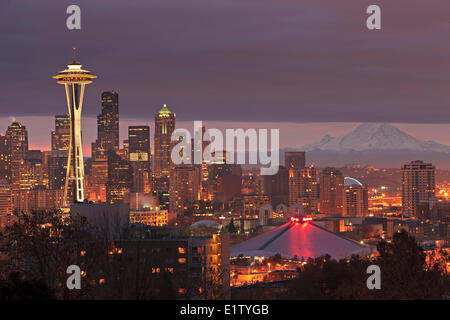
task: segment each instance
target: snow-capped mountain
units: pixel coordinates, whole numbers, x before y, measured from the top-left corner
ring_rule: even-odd
[[[304,149],[307,151],[317,150],[328,151],[347,151],[351,150],[356,151],[376,150],[395,151],[404,150],[424,152],[429,152],[450,153],[450,147],[433,141],[422,141],[404,132],[392,125],[384,123],[382,124],[362,124],[349,133],[339,137],[333,137],[326,135],[317,143],[305,146]]]

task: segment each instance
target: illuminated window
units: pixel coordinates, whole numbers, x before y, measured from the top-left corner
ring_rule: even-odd
[[[179,288],[178,293],[181,294],[185,294],[186,293],[186,289],[184,288]]]
[[[181,247],[180,248],[179,246],[178,251],[180,254],[185,254],[185,248]]]
[[[178,263],[182,264],[186,263],[186,258],[179,258],[178,261]]]
[[[80,255],[83,256],[85,256],[86,252],[87,251],[82,250],[84,251],[80,251]]]
[[[103,279],[99,279],[99,284],[104,284],[105,283],[105,279],[101,278]]]

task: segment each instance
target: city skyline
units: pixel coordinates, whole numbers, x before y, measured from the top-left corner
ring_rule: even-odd
[[[450,1],[442,0],[377,1],[328,0],[304,1],[240,0],[150,1],[117,2],[80,0],[76,3],[22,0],[26,5],[15,6],[12,1],[0,1],[0,73],[0,228],[0,300],[185,300],[166,311],[185,315],[274,316],[278,312],[270,305],[276,300],[448,300],[450,296],[450,164],[449,23]],[[231,300],[217,308],[200,306],[210,300]],[[265,303],[244,303],[261,298]]]
[[[119,105],[118,100],[119,93],[116,90],[104,91],[101,94],[101,109],[100,113],[97,117],[97,139],[91,142],[84,140],[83,149],[83,153],[91,145],[92,149],[87,152],[85,158],[93,157],[94,161],[98,155],[92,154],[92,150],[99,150],[101,158],[107,157],[107,150],[119,151],[119,148],[126,148],[128,143],[127,136],[123,137],[123,130],[129,131],[130,128],[138,126],[144,126],[148,127],[150,146],[151,153],[155,153],[154,142],[157,135],[155,137],[155,126],[158,122],[156,117],[154,123],[149,123],[146,121],[136,121],[124,120],[128,125],[120,125],[119,116]],[[450,152],[450,147],[443,145],[433,144],[434,142],[415,140],[416,138],[404,132],[389,124],[377,124],[373,125],[361,124],[350,133],[347,132],[348,128],[356,124],[332,123],[335,127],[336,131],[346,133],[336,137],[335,142],[342,138],[348,142],[355,138],[355,134],[364,133],[365,134],[381,130],[377,135],[394,134],[391,138],[396,139],[395,135],[399,135],[400,139],[407,139],[402,143],[418,143],[428,147],[431,146],[436,149],[437,145],[438,158],[433,158],[427,159],[427,155],[423,153],[425,149],[421,151],[422,153],[416,155],[412,154],[408,155],[396,162],[389,165],[378,163],[376,160],[362,161],[362,166],[371,165],[394,168],[398,167],[398,163],[406,161],[405,159],[412,158],[428,160],[434,162],[438,162],[438,166],[444,169],[448,169],[447,165],[442,166],[446,154]],[[329,135],[322,135],[318,127],[316,130],[309,130],[316,134],[316,143],[318,135],[322,136],[321,142],[314,144],[314,139],[304,138],[302,146],[285,143],[280,146],[280,152],[298,150],[309,151],[321,150],[309,148],[319,145],[323,140],[328,139]],[[313,152],[312,158],[308,159],[310,164],[316,165],[324,167],[329,166],[339,166],[346,165],[352,162],[358,163],[360,160],[355,158],[338,162],[329,162],[321,163],[323,159]],[[36,146],[30,142],[30,150],[36,150],[47,151],[49,147],[44,145]],[[229,123],[208,122],[208,128],[211,123],[217,124],[219,130],[229,129]],[[235,128],[243,127],[245,131],[246,128],[254,129],[249,126],[255,123],[240,123],[233,123]],[[162,108],[156,115],[163,113],[173,114],[168,108],[165,103]],[[189,128],[192,123],[186,121],[179,123],[181,129]],[[51,130],[50,133],[52,150],[54,147],[55,131]],[[260,123],[258,127],[267,128],[268,123]],[[347,147],[358,149],[360,146],[356,145],[354,146],[347,143]],[[295,133],[293,138],[297,141],[301,140]],[[55,115],[55,120],[58,122],[58,117],[60,118],[64,115]],[[93,127],[90,123],[87,127],[92,131]],[[376,151],[377,145],[373,145],[374,151]],[[58,131],[58,123],[56,124],[55,130]],[[150,164],[153,159],[150,154]],[[290,135],[292,135],[292,128],[290,128]],[[385,144],[381,140],[377,143]],[[371,137],[369,135],[369,139],[375,138],[375,136]],[[166,139],[170,139],[170,133]],[[354,135],[351,139],[349,135]],[[331,148],[329,152],[334,152]],[[361,141],[363,144],[368,142]],[[439,156],[439,152],[444,152],[440,155]],[[64,133],[62,137],[64,141]],[[155,172],[159,172],[157,168]],[[370,148],[365,150],[370,151]],[[400,126],[403,124],[396,124]],[[85,135],[83,130],[83,137]],[[10,119],[15,121],[16,119]],[[426,144],[431,143],[431,145]]]
[[[284,123],[264,122],[256,123],[234,122],[204,121],[207,127],[213,127],[221,129],[232,128],[280,128],[280,148],[300,148],[312,143],[317,143],[326,135],[337,137],[349,133],[362,123],[358,122],[348,123],[341,122],[319,123]],[[54,119],[55,115],[37,116],[0,117],[0,132],[5,130],[12,122],[17,121],[25,125],[30,133],[30,149],[51,150],[50,130],[54,125]],[[450,146],[450,126],[443,124],[417,124],[391,123],[400,129],[410,134],[419,139],[427,141],[434,141],[445,145]],[[97,121],[97,116],[83,116],[83,148],[85,156],[90,156],[91,152],[91,142],[96,141],[97,131],[96,125]],[[119,143],[122,147],[123,141],[127,139],[128,131],[128,126],[143,125],[149,125],[152,137],[154,133],[154,114],[152,113],[147,118],[141,119],[124,118],[121,116],[119,124],[120,128]],[[193,121],[177,121],[179,128],[192,129]],[[100,98],[101,93],[99,93],[97,111],[100,112],[101,108]],[[153,112],[158,112],[161,106],[155,106]],[[153,139],[151,139],[151,145],[153,150]],[[300,131],[303,135],[297,135]],[[174,109],[178,110],[175,106]]]

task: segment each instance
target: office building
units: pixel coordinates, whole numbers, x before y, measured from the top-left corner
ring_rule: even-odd
[[[13,205],[12,192],[12,185],[8,183],[8,182],[4,180],[0,180],[0,216],[2,216],[11,215],[13,212],[13,208],[12,203]]]
[[[115,151],[110,150],[108,153],[108,179],[106,184],[107,198],[108,203],[120,203],[124,201],[126,194],[132,192],[132,170],[131,166],[129,162],[124,160],[119,156],[117,155]]]
[[[172,165],[171,156],[171,149],[173,145],[171,138],[172,133],[175,129],[175,125],[176,115],[168,109],[166,105],[164,104],[162,109],[155,116],[155,130],[154,143],[155,153],[154,158],[155,166],[155,170],[154,174],[156,179],[168,179],[170,175],[170,170]]]
[[[368,191],[366,186],[356,183],[347,183],[347,178],[344,183],[345,184],[343,200],[343,215],[353,217],[364,217],[368,215]]]
[[[101,96],[101,112],[97,118],[97,140],[92,145],[92,158],[95,160],[102,160],[106,159],[108,150],[117,151],[119,150],[119,106],[118,93],[114,91],[104,91]]]
[[[285,152],[285,167],[288,169],[292,168],[296,169],[300,169],[304,168],[306,163],[306,159],[305,152]]]
[[[199,200],[200,190],[200,170],[197,166],[191,165],[179,165],[174,167],[171,173],[169,194],[170,200],[170,207],[169,212],[174,213],[180,216],[184,214],[186,210],[190,209],[195,201]]]
[[[413,161],[404,165],[401,170],[402,178],[402,211],[405,216],[417,217],[418,213],[418,208],[420,203],[428,203],[431,198],[435,196],[435,168],[432,164],[417,160],[418,161]]]
[[[341,172],[335,168],[330,167],[325,169],[321,172],[320,179],[320,205],[319,209],[320,213],[330,215],[342,215],[343,206],[344,178]]]
[[[51,131],[51,151],[66,151],[69,149],[70,139],[70,117],[67,113],[66,115],[55,115],[55,130]]]
[[[5,180],[9,182],[11,181],[11,167],[10,160],[11,160],[9,148],[8,143],[7,135],[3,134],[0,134],[0,180]]]
[[[150,137],[150,126],[128,126],[128,158],[133,170],[133,191],[146,193],[150,192],[151,168],[151,160]]]
[[[25,161],[27,157],[28,151],[28,133],[25,126],[18,122],[13,122],[8,128],[6,132],[6,138],[8,146],[9,160],[11,176],[11,183],[13,187],[13,190],[25,190],[30,188],[29,180],[28,182],[27,177],[28,172],[26,163]]]
[[[130,210],[130,223],[139,223],[150,226],[167,226],[169,222],[169,216],[167,210],[160,210],[149,208],[145,208],[137,210]]]

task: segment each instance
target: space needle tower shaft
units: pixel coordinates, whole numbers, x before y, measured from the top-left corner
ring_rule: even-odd
[[[56,79],[58,84],[63,84],[65,88],[66,96],[70,119],[70,140],[68,152],[67,167],[64,192],[64,205],[67,205],[69,191],[73,191],[73,203],[81,202],[85,199],[84,186],[84,164],[82,148],[81,125],[81,118],[83,103],[85,88],[86,84],[92,83],[92,79],[97,78],[91,72],[81,69],[82,65],[76,61],[76,50],[74,47],[74,55],[73,62],[66,67],[68,68],[62,71],[52,78]]]

